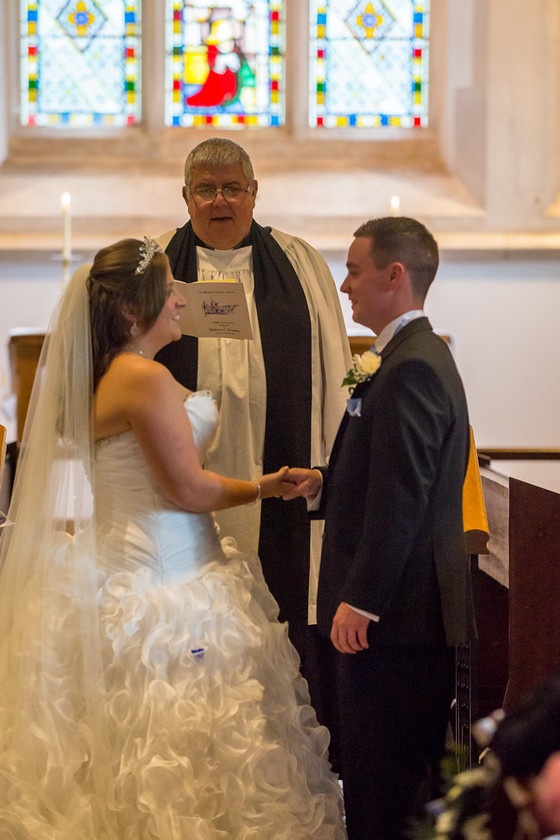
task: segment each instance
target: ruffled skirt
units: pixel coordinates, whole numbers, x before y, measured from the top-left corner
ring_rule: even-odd
[[[328,731],[317,724],[304,680],[298,674],[298,656],[288,640],[286,626],[277,622],[277,606],[264,582],[257,558],[242,554],[224,541],[225,559],[210,562],[198,577],[185,583],[157,584],[146,571],[120,572],[104,578],[99,589],[98,608],[104,681],[93,708],[83,700],[80,684],[87,676],[87,658],[82,664],[77,640],[84,638],[84,629],[72,625],[73,611],[61,603],[51,605],[66,618],[51,622],[52,663],[39,693],[30,692],[16,716],[18,739],[10,737],[9,714],[0,715],[2,746],[0,753],[0,838],[8,840],[242,840],[344,840],[340,787],[327,762]]]

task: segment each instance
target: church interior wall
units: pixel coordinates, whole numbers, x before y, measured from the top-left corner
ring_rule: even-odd
[[[560,304],[560,255],[512,255],[503,252],[473,258],[471,253],[448,252],[444,249],[438,274],[426,301],[426,312],[436,330],[451,337],[453,351],[466,388],[472,425],[479,445],[490,447],[558,447],[560,443],[560,388],[556,385],[560,342],[560,334],[556,325]],[[344,278],[344,256],[331,254],[328,261],[339,286]],[[341,300],[349,333],[364,333],[351,321],[351,311],[346,300]]]
[[[8,50],[4,48],[0,50],[0,79],[4,79],[4,84],[0,83],[0,162],[7,158],[8,150],[8,86],[7,81],[9,77],[8,66]],[[6,22],[7,14],[7,7],[2,3],[0,3],[0,47],[6,46],[7,32]]]
[[[441,64],[445,67],[445,73],[437,77],[439,97],[444,104],[440,126],[440,138],[443,155],[450,171],[455,172],[480,206],[484,206],[486,185],[485,172],[486,138],[486,76],[488,67],[486,42],[487,20],[487,4],[483,2],[453,3],[445,4],[445,21],[442,27],[447,34],[441,49],[443,53]]]

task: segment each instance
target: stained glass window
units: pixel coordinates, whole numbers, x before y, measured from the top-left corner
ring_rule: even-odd
[[[23,125],[61,127],[118,126],[133,124],[140,119],[140,0],[21,0],[21,121]]]
[[[429,0],[371,0],[310,0],[310,125],[330,127],[348,126],[373,128],[383,126],[410,127],[426,127],[428,120],[429,7]]]
[[[216,126],[222,128],[232,128],[248,126],[280,126],[284,121],[284,3],[278,0],[192,0],[167,0],[166,31],[167,53],[166,78],[166,124],[176,126]]]

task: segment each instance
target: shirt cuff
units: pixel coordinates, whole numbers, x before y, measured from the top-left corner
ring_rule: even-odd
[[[377,614],[370,613],[361,609],[357,608],[346,602],[349,607],[356,612],[368,618],[377,623],[380,621],[380,616],[376,615]]]
[[[312,511],[319,510],[320,506],[322,494],[322,482],[321,484],[321,488],[315,496],[307,498],[307,510]],[[318,472],[321,476],[321,483],[323,480],[323,476],[320,470],[316,470],[312,470]]]

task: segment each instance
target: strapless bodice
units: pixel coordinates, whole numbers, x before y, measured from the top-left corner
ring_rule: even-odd
[[[140,445],[134,433],[129,431],[104,439],[96,444],[95,491],[99,565],[108,572],[144,570],[157,582],[166,583],[193,579],[208,562],[222,559],[223,555],[214,518],[210,513],[187,513],[173,506],[160,492],[145,461]],[[192,427],[194,440],[201,461],[215,431],[217,423],[217,408],[210,392],[200,391],[189,395],[185,401],[185,407]]]

